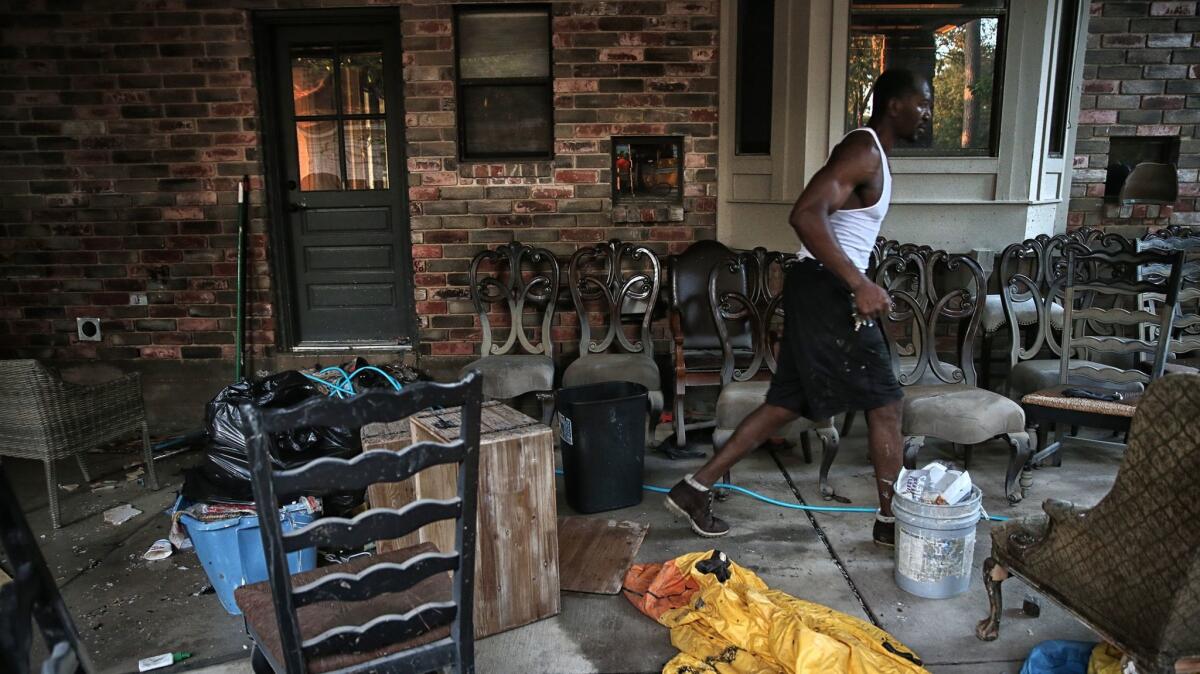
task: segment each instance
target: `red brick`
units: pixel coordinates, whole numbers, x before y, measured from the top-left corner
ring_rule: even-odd
[[[415,201],[426,201],[437,200],[439,196],[439,189],[436,187],[409,187],[409,199]]]
[[[140,357],[148,359],[181,359],[181,353],[179,347],[171,346],[151,346],[147,347],[139,347]]]
[[[555,200],[546,199],[514,200],[512,209],[514,213],[545,213],[557,211],[557,206]]]
[[[594,183],[599,182],[599,171],[595,170],[573,170],[565,169],[555,171],[554,175],[556,182],[567,183]]]
[[[573,187],[567,186],[537,186],[532,189],[531,196],[535,199],[568,199],[574,197],[574,191]]]
[[[599,61],[604,62],[636,62],[644,60],[644,50],[637,48],[607,48],[599,50]]]
[[[1083,83],[1083,92],[1095,94],[1114,94],[1118,93],[1118,88],[1119,82],[1114,80],[1088,80]]]
[[[446,301],[425,301],[416,303],[415,308],[417,313],[423,315],[440,315],[446,313],[448,307]]]
[[[599,91],[599,81],[596,79],[556,79],[554,83],[554,88],[555,92],[568,93],[595,92]]]
[[[412,258],[441,258],[443,255],[442,247],[439,245],[412,245]]]
[[[476,346],[473,342],[465,341],[443,341],[431,343],[431,351],[432,355],[473,355],[476,351]]]
[[[1191,16],[1196,14],[1196,2],[1193,0],[1188,1],[1180,1],[1152,2],[1150,10],[1151,16]]]
[[[458,175],[453,172],[448,172],[443,171],[439,172],[427,172],[421,174],[421,185],[453,186],[458,184]]]
[[[1113,110],[1081,110],[1079,114],[1079,124],[1116,124],[1117,120],[1117,111]]]

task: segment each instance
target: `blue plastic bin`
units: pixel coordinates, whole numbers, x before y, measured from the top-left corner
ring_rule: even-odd
[[[250,515],[206,523],[185,515],[180,520],[186,528],[197,554],[222,605],[232,615],[242,615],[234,599],[234,590],[242,585],[268,580],[268,574],[257,516]],[[310,523],[315,519],[304,504],[287,505],[280,512],[283,531],[287,532]],[[289,570],[292,574],[316,568],[316,548],[308,548],[287,554]]]

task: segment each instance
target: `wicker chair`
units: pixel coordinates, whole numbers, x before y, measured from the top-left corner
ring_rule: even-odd
[[[82,454],[88,449],[140,430],[149,485],[153,490],[158,488],[146,423],[139,374],[131,373],[114,380],[92,385],[76,385],[64,382],[54,373],[34,360],[2,360],[0,364],[0,429],[0,455],[42,461],[45,466],[52,526],[59,529],[60,517],[55,461],[74,456],[86,480],[91,481]]]

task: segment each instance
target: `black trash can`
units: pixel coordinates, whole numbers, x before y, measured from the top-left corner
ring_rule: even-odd
[[[560,389],[557,393],[556,400],[560,426],[566,501],[573,510],[582,513],[593,513],[633,506],[641,503],[648,399],[648,390],[640,384],[626,382],[606,382]]]

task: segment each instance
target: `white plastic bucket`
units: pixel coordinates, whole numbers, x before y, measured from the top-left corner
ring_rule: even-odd
[[[892,506],[896,519],[895,578],[900,588],[917,596],[934,599],[949,598],[965,592],[969,587],[972,568],[976,529],[981,513],[982,492],[974,485],[970,494],[962,502],[952,505],[925,504],[898,494],[893,497]]]

